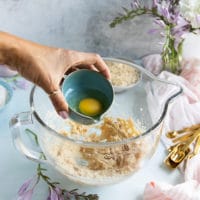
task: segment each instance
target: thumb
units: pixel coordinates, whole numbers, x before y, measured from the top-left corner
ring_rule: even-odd
[[[59,90],[49,95],[50,98],[57,112],[62,118],[66,119],[68,116],[68,105],[64,97],[62,92],[60,91],[62,90]]]

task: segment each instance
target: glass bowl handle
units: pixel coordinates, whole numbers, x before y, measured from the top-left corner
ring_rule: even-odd
[[[25,125],[32,124],[32,113],[30,112],[23,112],[17,114],[12,117],[9,123],[9,125],[11,132],[14,145],[19,152],[27,158],[34,161],[41,163],[47,163],[47,160],[42,159],[41,152],[30,149],[23,141],[21,136],[21,132],[20,127]]]

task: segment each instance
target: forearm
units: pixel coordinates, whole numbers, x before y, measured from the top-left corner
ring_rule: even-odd
[[[5,64],[9,66],[12,69],[17,70],[20,74],[23,70],[23,68],[28,67],[29,67],[35,64],[35,58],[33,59],[32,55],[36,55],[36,54],[41,47],[37,44],[20,38],[9,34],[4,32],[0,32],[0,64]]]
[[[18,71],[23,77],[44,88],[46,92],[54,91],[56,89],[50,84],[48,85],[44,82],[49,82],[53,80],[45,80],[48,79],[48,74],[50,70],[54,72],[56,78],[62,73],[63,75],[65,71],[58,71],[58,68],[65,69],[62,62],[66,60],[65,51],[64,49],[57,48],[41,45],[37,43],[26,40],[4,32],[0,32],[0,64],[4,64],[8,65],[12,69]]]

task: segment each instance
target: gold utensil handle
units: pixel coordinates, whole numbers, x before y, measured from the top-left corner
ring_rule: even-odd
[[[200,136],[198,136],[196,140],[195,147],[194,146],[194,151],[188,155],[188,157],[189,159],[198,154],[200,150]]]
[[[197,139],[194,150],[195,155],[199,153],[200,149],[200,136],[198,136]]]
[[[180,130],[172,131],[168,132],[166,135],[167,137],[172,139],[173,138],[174,138],[178,135],[184,133],[188,133],[186,132],[190,133],[194,131],[195,131],[195,130],[200,128],[200,124],[195,124],[197,125],[192,125],[191,127],[187,127]]]

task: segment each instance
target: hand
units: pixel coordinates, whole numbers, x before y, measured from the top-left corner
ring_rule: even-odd
[[[0,63],[7,64],[13,69],[17,70],[22,76],[39,86],[43,88],[47,94],[49,94],[51,100],[56,110],[63,118],[67,118],[68,106],[66,101],[60,89],[60,84],[65,74],[77,69],[78,68],[85,68],[98,71],[104,75],[108,79],[110,79],[110,74],[107,66],[101,57],[97,54],[80,52],[58,48],[54,48],[45,46],[28,41],[22,39],[5,33],[0,32],[0,46],[5,45],[4,51],[0,52]],[[5,41],[10,41],[5,44]],[[6,44],[9,43],[10,45]]]
[[[68,106],[66,101],[60,89],[60,83],[65,74],[75,70],[78,68],[85,68],[98,71],[103,74],[106,78],[110,79],[110,74],[108,69],[106,65],[100,56],[96,54],[65,50],[66,49],[59,49],[45,48],[45,53],[41,53],[40,59],[36,58],[35,62],[37,63],[36,65],[31,67],[27,72],[25,67],[20,73],[36,84],[42,87],[49,95],[53,104],[57,111],[63,118],[67,118]]]

